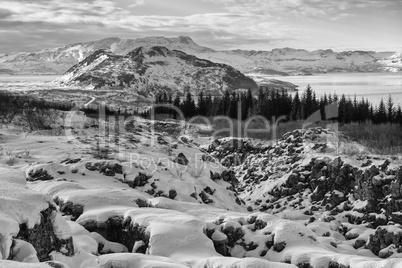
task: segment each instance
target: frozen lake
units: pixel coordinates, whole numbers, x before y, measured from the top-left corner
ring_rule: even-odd
[[[21,91],[32,90],[49,89],[52,87],[45,83],[51,81],[58,77],[57,75],[0,75],[0,90],[10,90]]]
[[[382,97],[385,102],[390,94],[396,103],[402,105],[402,73],[335,73],[330,74],[316,74],[312,76],[301,76],[271,77],[266,77],[290,82],[298,85],[299,91],[303,91],[309,83],[319,97],[325,93],[335,93],[339,96],[344,94],[353,98],[355,93],[359,100],[363,97],[373,103],[378,104]]]

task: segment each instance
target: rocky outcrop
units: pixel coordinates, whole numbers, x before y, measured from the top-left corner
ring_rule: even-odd
[[[58,237],[55,233],[54,219],[58,213],[54,207],[49,207],[49,208],[41,212],[41,216],[40,223],[35,225],[34,228],[28,228],[27,224],[24,223],[20,225],[20,230],[16,237],[18,239],[26,241],[30,243],[36,250],[39,261],[47,261],[52,260],[50,253],[54,251],[59,252],[67,256],[74,256],[74,246],[72,237],[64,239]]]
[[[104,222],[99,222],[91,221],[83,223],[84,228],[91,232],[95,232],[103,236],[106,240],[124,245],[128,248],[129,252],[132,252],[134,248],[136,253],[146,253],[148,247],[149,241],[149,235],[146,230],[146,227],[133,223],[132,222],[130,217],[125,218],[116,216],[111,218]]]
[[[49,174],[48,173],[45,169],[41,168],[37,169],[34,169],[29,172],[27,177],[27,181],[35,181],[39,180],[43,181],[48,180],[52,180],[55,178]]]
[[[66,202],[61,199],[55,196],[54,201],[59,207],[60,211],[62,214],[71,216],[71,220],[75,221],[84,211],[84,206],[79,204],[74,203],[70,201],[66,201]]]
[[[56,206],[49,197],[38,193],[28,189],[26,185],[26,179],[23,173],[15,170],[0,168],[0,206],[1,210],[0,217],[0,255],[4,259],[23,262],[53,261],[52,252],[73,258],[77,252],[71,234],[71,230],[56,208]],[[38,179],[49,174],[43,169],[38,169],[40,170],[26,175]],[[65,267],[61,264],[54,262],[55,267]],[[49,262],[50,267],[53,264]]]
[[[242,164],[250,154],[256,154],[264,152],[268,148],[267,146],[263,147],[264,146],[253,145],[250,139],[234,138],[223,138],[221,139],[216,139],[211,143],[207,149],[208,154],[209,152],[209,157],[211,157],[219,159],[221,164],[227,167],[236,166]]]
[[[175,159],[174,158],[174,162],[179,164],[182,165],[188,165],[189,161],[186,156],[182,153],[179,153]]]
[[[374,254],[383,257],[388,257],[400,251],[399,232],[388,232],[389,228],[377,227],[386,225],[395,226],[402,223],[401,211],[402,207],[401,189],[402,181],[402,167],[399,162],[383,157],[366,155],[342,155],[342,146],[350,146],[351,141],[341,133],[336,133],[319,128],[290,131],[272,145],[255,147],[245,139],[222,139],[214,141],[208,148],[208,153],[222,161],[234,170],[234,176],[239,180],[233,186],[248,206],[249,211],[257,210],[274,214],[292,211],[300,211],[303,215],[314,216],[305,222],[307,226],[315,221],[316,217],[325,222],[341,222],[346,218],[347,224],[342,224],[338,231],[347,238],[356,249],[365,248],[372,250]],[[352,228],[349,224],[355,224],[363,226],[374,233],[369,237],[347,232]],[[227,241],[223,239],[214,243],[222,252],[226,252],[223,245],[227,245]],[[220,179],[219,174],[211,174],[211,179]],[[277,244],[276,250],[282,250],[282,244]],[[233,160],[235,155],[241,160],[237,163]]]
[[[107,162],[106,161],[104,162],[100,161],[102,162],[87,162],[85,165],[86,169],[90,170],[91,171],[98,171],[106,176],[115,176],[115,174],[123,174],[122,166],[120,164]]]
[[[402,229],[400,225],[395,225],[393,226],[381,226],[377,228],[374,234],[370,235],[369,239],[367,243],[367,248],[371,250],[375,254],[382,258],[386,258],[391,256],[396,253],[402,253]]]

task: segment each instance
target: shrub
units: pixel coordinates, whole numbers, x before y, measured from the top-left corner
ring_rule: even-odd
[[[10,166],[13,166],[15,164],[16,160],[15,156],[12,155],[8,157],[6,161],[6,164]]]

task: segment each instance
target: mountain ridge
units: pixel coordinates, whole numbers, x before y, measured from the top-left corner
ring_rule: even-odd
[[[191,93],[197,94],[201,90],[207,90],[214,95],[220,95],[225,90],[248,89],[256,90],[258,86],[251,78],[247,77],[239,71],[226,64],[216,63],[190,55],[178,50],[171,50],[162,46],[155,46],[151,47],[139,47],[131,51],[125,55],[119,55],[106,50],[98,50],[84,59],[84,60],[70,68],[65,74],[53,81],[54,84],[70,87],[77,86],[92,89],[115,89],[130,88],[144,95],[163,89],[168,89],[177,92],[184,92],[188,90],[195,91]]]
[[[378,52],[361,50],[336,52],[331,49],[323,49],[308,51],[304,49],[282,48],[276,48],[269,51],[241,50],[215,50],[207,47],[201,46],[194,42],[192,38],[187,36],[181,36],[169,38],[161,36],[152,36],[143,38],[131,39],[123,39],[116,37],[112,37],[94,41],[69,44],[61,47],[44,49],[36,52],[16,52],[5,54],[0,54],[0,69],[1,73],[21,74],[44,73],[62,74],[72,66],[99,49],[107,49],[116,54],[124,55],[138,47],[164,46],[170,49],[182,51],[210,61],[227,64],[247,74],[252,72],[254,68],[265,69],[270,69],[292,75],[334,72],[402,72],[402,57],[400,52]]]

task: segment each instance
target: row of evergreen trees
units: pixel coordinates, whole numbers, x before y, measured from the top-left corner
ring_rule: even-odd
[[[325,107],[330,104],[336,102],[338,105],[338,113],[330,118],[336,118],[340,123],[363,122],[370,121],[377,124],[382,123],[395,123],[402,124],[402,114],[401,107],[394,104],[391,95],[386,103],[381,99],[379,105],[375,106],[366,99],[357,100],[356,95],[353,99],[344,95],[340,96],[330,94],[317,97],[313,89],[308,85],[305,91],[301,95],[297,91],[293,96],[285,91],[266,91],[261,88],[256,96],[253,96],[251,91],[239,93],[225,91],[222,97],[212,97],[211,94],[205,94],[201,91],[195,100],[189,91],[187,92],[183,101],[178,94],[173,98],[172,94],[162,93],[156,96],[155,104],[170,104],[180,109],[186,118],[190,118],[198,115],[210,117],[222,115],[227,116],[231,118],[244,120],[252,116],[259,115],[269,119],[276,118],[285,115],[289,121],[304,120],[314,113],[320,110],[321,120],[330,119],[325,114]],[[156,113],[170,113],[176,116],[172,109],[166,108],[157,108]]]

